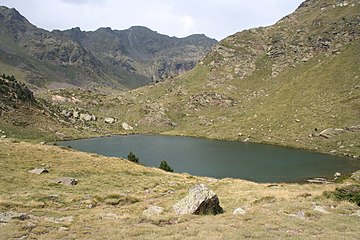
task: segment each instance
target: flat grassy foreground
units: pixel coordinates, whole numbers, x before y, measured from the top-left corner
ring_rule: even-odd
[[[19,213],[26,213],[27,217],[0,222],[0,239],[214,239],[360,239],[360,216],[354,215],[360,208],[354,204],[347,202],[337,202],[322,196],[325,190],[330,191],[345,184],[314,185],[310,184],[260,184],[234,179],[225,179],[219,180],[202,177],[196,177],[185,174],[167,173],[158,169],[144,167],[118,158],[111,158],[76,151],[59,147],[5,140],[0,140],[0,214],[12,212]],[[197,183],[204,183],[217,193],[225,213],[215,216],[175,215],[172,210],[172,205],[185,196],[189,188]],[[59,177],[72,177],[78,179],[78,184],[74,186],[63,186],[49,181]],[[165,209],[160,215],[146,216],[142,212],[152,205],[159,206]],[[29,173],[32,168],[46,167],[50,173],[38,175]],[[242,215],[233,215],[233,210],[240,207],[247,212]],[[318,206],[322,211],[314,210]]]

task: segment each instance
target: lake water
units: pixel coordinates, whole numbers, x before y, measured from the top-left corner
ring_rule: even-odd
[[[245,179],[257,182],[301,182],[308,178],[319,177],[332,177],[335,172],[349,173],[360,169],[360,161],[346,158],[300,150],[269,145],[237,142],[221,141],[210,140],[201,138],[166,136],[136,135],[130,135],[126,136],[115,136],[59,142],[60,146],[70,146],[75,149],[87,152],[95,153],[107,156],[126,158],[130,151],[134,153],[139,159],[140,163],[147,166],[159,167],[161,160],[166,160],[175,172],[192,174],[192,175],[213,177],[218,178],[223,178],[227,177]]]

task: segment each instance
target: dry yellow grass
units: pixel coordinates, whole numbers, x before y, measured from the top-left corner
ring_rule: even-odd
[[[345,202],[335,202],[322,196],[323,191],[335,189],[339,184],[318,185],[300,184],[281,184],[274,186],[267,184],[258,184],[236,179],[228,179],[216,180],[203,177],[196,177],[185,174],[167,173],[158,169],[149,168],[120,159],[79,152],[54,146],[50,146],[6,140],[0,142],[0,212],[26,212],[31,218],[26,220],[12,220],[6,223],[0,223],[0,239],[14,239],[25,236],[29,239],[360,239],[360,217],[351,215],[359,209],[356,205]],[[204,183],[217,193],[225,213],[217,216],[196,216],[192,215],[176,216],[172,210],[172,205],[186,195],[189,188],[197,183]],[[50,183],[49,180],[65,176],[77,178],[79,182],[76,186],[66,186]],[[151,205],[161,206],[166,210],[159,216],[146,217],[141,213]],[[51,171],[47,174],[37,175],[31,174],[27,171],[37,167],[46,167]],[[245,209],[247,214],[235,216],[231,213],[238,207]],[[328,213],[321,213],[313,210],[315,205],[323,206]],[[305,215],[304,220],[294,216],[302,211]]]

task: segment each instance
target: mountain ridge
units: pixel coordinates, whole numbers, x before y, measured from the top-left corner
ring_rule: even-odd
[[[194,67],[194,66],[217,41],[202,35],[195,35],[184,38],[176,38],[160,34],[145,27],[132,27],[126,30],[113,30],[109,28],[100,28],[95,31],[83,31],[79,28],[74,28],[62,31],[58,30],[48,31],[37,27],[32,24],[15,9],[0,7],[0,30],[3,35],[0,39],[0,51],[3,65],[10,70],[15,71],[36,88],[43,88],[55,83],[60,83],[79,87],[98,88],[102,87],[124,89],[134,88],[162,80],[167,77],[175,76]],[[15,58],[14,63],[11,58]]]

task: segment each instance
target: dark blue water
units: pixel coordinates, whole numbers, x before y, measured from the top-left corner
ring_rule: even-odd
[[[303,182],[306,178],[321,177],[332,177],[335,172],[349,173],[360,169],[360,161],[346,158],[300,150],[269,145],[248,143],[221,141],[210,140],[201,138],[184,137],[164,136],[132,135],[128,136],[117,136],[59,142],[59,145],[68,146],[82,151],[96,153],[107,156],[126,158],[130,151],[134,153],[139,158],[139,162],[147,166],[159,167],[161,160],[166,160],[175,172],[183,173],[185,172],[193,175],[220,178],[228,177],[245,179],[257,182]]]

